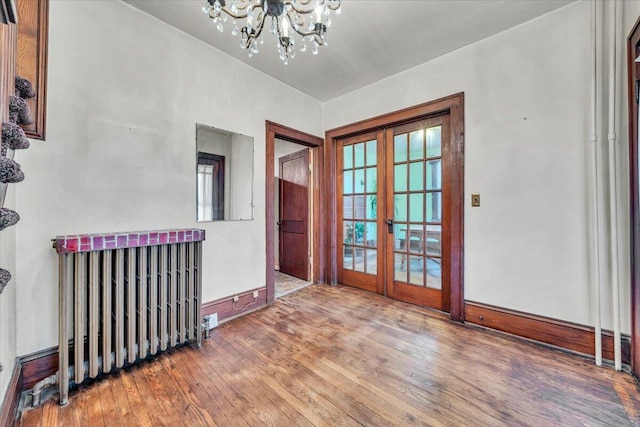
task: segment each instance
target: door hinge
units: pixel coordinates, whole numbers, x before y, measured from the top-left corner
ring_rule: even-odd
[[[635,80],[635,99],[636,103],[640,103],[640,80]]]

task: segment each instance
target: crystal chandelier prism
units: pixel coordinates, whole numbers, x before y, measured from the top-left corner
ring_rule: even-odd
[[[259,45],[264,44],[264,39],[260,37],[263,31],[267,17],[271,18],[269,23],[270,27],[269,32],[277,37],[278,41],[277,45],[280,58],[286,65],[295,55],[297,45],[300,52],[305,52],[310,48],[315,56],[318,52],[318,47],[327,45],[326,33],[331,24],[331,15],[333,11],[338,16],[341,11],[341,0],[205,0],[206,4],[202,9],[212,20],[219,32],[223,32],[225,23],[232,21],[232,35],[241,34],[241,47],[247,50],[250,57],[259,52]]]

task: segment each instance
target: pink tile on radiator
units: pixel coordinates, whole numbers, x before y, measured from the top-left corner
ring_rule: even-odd
[[[92,249],[95,250],[102,250],[104,247],[104,238],[101,236],[94,236],[92,239]]]
[[[169,231],[169,243],[176,243],[177,241],[177,232],[175,231]]]
[[[148,245],[148,234],[144,233],[146,234],[139,234],[139,244],[140,246],[144,246]]]
[[[177,241],[180,242],[184,242],[185,240],[185,232],[183,231],[178,231],[177,234]]]
[[[132,233],[128,235],[128,247],[134,247],[138,246],[139,237],[137,233]]]
[[[119,248],[123,248],[127,247],[128,240],[128,236],[126,235],[118,235],[117,238],[117,247]]]
[[[74,238],[70,239],[65,239],[64,248],[65,248],[65,252],[77,252],[79,247],[77,238]]]
[[[161,244],[165,244],[169,242],[169,237],[167,232],[161,232],[163,233],[159,233],[159,243]]]

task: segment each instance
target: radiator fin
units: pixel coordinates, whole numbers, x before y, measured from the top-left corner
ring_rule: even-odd
[[[86,252],[59,254],[59,361],[60,403],[66,405],[70,381],[76,384],[157,354],[162,351],[193,341],[201,345],[201,241]],[[73,377],[69,378],[69,366],[73,364]]]

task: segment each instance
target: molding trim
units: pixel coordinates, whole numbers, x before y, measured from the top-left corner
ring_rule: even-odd
[[[202,315],[203,317],[217,312],[219,324],[224,322],[264,307],[266,306],[267,291],[267,287],[262,287],[243,292],[239,294],[233,295],[202,304]],[[238,296],[239,300],[235,304],[233,301],[233,296]],[[254,290],[258,292],[258,298],[254,299],[253,294]]]
[[[20,357],[19,362],[21,366],[21,375],[22,379],[21,386],[21,391],[32,389],[35,384],[43,379],[55,374],[58,370],[59,365],[58,356],[58,346],[43,350]]]
[[[18,404],[22,386],[22,378],[21,365],[20,361],[16,359],[13,369],[11,378],[6,391],[4,398],[0,407],[0,426],[4,426],[11,427],[15,425]]]
[[[592,327],[498,307],[465,300],[465,322],[474,324],[565,349],[594,357],[595,351],[595,333]],[[613,332],[603,330],[602,341],[603,359],[614,360],[614,349]],[[622,334],[622,362],[630,365],[630,336]]]

